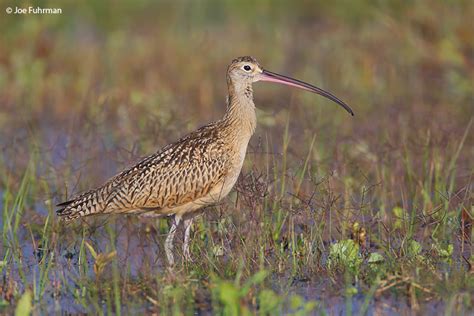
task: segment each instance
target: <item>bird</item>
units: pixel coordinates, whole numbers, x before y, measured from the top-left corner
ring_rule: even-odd
[[[114,176],[97,188],[78,195],[58,205],[57,215],[65,222],[87,216],[105,214],[130,214],[151,217],[173,217],[172,223],[165,241],[165,253],[170,266],[175,265],[173,241],[179,225],[183,222],[184,230],[183,255],[185,260],[191,260],[190,251],[190,236],[193,219],[204,208],[217,203],[227,196],[235,184],[241,171],[246,154],[248,143],[255,131],[257,122],[256,109],[253,98],[253,82],[264,81],[282,84],[298,88],[318,94],[338,104],[353,116],[354,112],[347,104],[331,93],[308,83],[263,69],[254,57],[246,56],[233,59],[227,69],[226,77],[228,92],[226,101],[227,107],[224,115],[221,119],[201,127],[168,145]]]

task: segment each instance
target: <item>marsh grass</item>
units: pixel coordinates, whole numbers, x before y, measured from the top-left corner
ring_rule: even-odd
[[[474,127],[473,9],[470,1],[436,2],[329,2],[211,1],[147,3],[91,1],[86,4],[63,4],[63,16],[7,17],[0,19],[3,33],[0,50],[0,199],[2,236],[0,248],[0,313],[66,313],[119,314],[143,313],[180,314],[392,314],[412,312],[446,314],[472,314],[474,285],[472,247]],[[192,262],[182,262],[171,271],[166,268],[163,245],[170,221],[107,216],[86,219],[66,225],[57,221],[54,204],[75,193],[97,186],[114,173],[200,125],[222,115],[225,90],[224,70],[230,58],[251,53],[268,68],[313,82],[336,93],[353,106],[357,115],[352,119],[334,105],[314,96],[277,87],[254,87],[260,126],[251,142],[241,177],[232,193],[220,204],[206,209],[193,226]]]

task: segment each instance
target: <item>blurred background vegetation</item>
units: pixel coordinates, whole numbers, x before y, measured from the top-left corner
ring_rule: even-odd
[[[109,145],[129,148],[136,143],[142,154],[179,136],[185,131],[221,116],[225,108],[225,68],[233,57],[252,54],[268,69],[305,79],[332,91],[354,107],[357,116],[352,120],[333,105],[315,96],[258,83],[255,94],[261,124],[257,135],[273,134],[280,135],[290,117],[289,128],[299,137],[292,150],[305,152],[307,143],[316,134],[326,152],[340,137],[349,142],[367,143],[367,135],[378,136],[367,149],[379,153],[383,143],[393,137],[408,137],[421,140],[430,131],[432,140],[444,148],[446,137],[459,137],[473,115],[473,7],[471,1],[335,1],[299,1],[290,4],[283,1],[87,1],[81,4],[41,1],[40,6],[62,7],[62,15],[22,16],[4,14],[0,22],[3,31],[0,51],[1,127],[12,136],[28,126],[38,136],[47,132],[77,138],[94,124],[93,139],[109,138]],[[11,137],[2,137],[2,144],[11,141]],[[91,158],[91,151],[82,153]],[[179,131],[169,133],[162,129]]]
[[[124,167],[207,122],[220,118],[225,110],[225,68],[235,56],[254,55],[266,69],[298,78],[329,90],[352,106],[357,116],[351,117],[333,103],[308,93],[258,82],[254,90],[259,124],[236,192],[227,202],[205,215],[195,229],[194,256],[209,252],[218,257],[215,244],[206,243],[210,235],[234,257],[209,264],[197,259],[198,279],[209,281],[205,271],[214,271],[222,280],[210,282],[226,288],[224,279],[233,278],[241,262],[247,262],[243,274],[249,276],[262,269],[280,273],[291,265],[292,278],[309,279],[319,294],[314,278],[321,274],[338,279],[325,264],[330,242],[348,238],[357,223],[367,232],[369,243],[364,247],[381,252],[394,263],[418,247],[411,242],[417,239],[426,253],[453,245],[459,271],[448,296],[450,309],[458,302],[457,296],[473,290],[472,274],[460,266],[472,264],[471,232],[459,234],[472,222],[472,181],[474,165],[474,142],[472,122],[474,115],[474,6],[472,1],[359,1],[208,0],[186,1],[0,1],[0,191],[4,233],[0,254],[6,267],[1,270],[6,279],[22,280],[11,299],[3,294],[4,305],[13,306],[24,289],[31,287],[32,280],[18,277],[18,261],[11,265],[15,246],[30,244],[29,250],[38,248],[30,224],[49,236],[51,250],[60,256],[83,238],[102,238],[79,230],[69,237],[55,219],[53,204],[75,193],[94,187]],[[6,15],[5,7],[24,6],[61,7],[62,15]],[[10,227],[17,194],[25,194],[17,224]],[[143,290],[148,296],[178,299],[183,292],[160,292]],[[444,301],[441,284],[426,285],[433,299]],[[241,291],[235,302],[255,306],[251,292]],[[85,299],[75,311],[97,311],[90,307]],[[432,276],[410,275],[416,283],[431,280]],[[196,287],[186,285],[187,275],[176,278],[196,295]],[[204,291],[211,301],[224,297]],[[134,291],[122,286],[122,299]],[[409,292],[410,308],[417,302],[416,296]],[[157,231],[166,231],[166,223],[157,224]],[[263,263],[257,258],[264,252],[269,259]],[[315,253],[308,264],[306,249]],[[244,236],[240,243],[223,242]],[[44,287],[49,291],[57,291],[53,283]],[[314,299],[322,296],[305,293],[305,298]],[[99,288],[90,299],[104,295]],[[120,284],[130,283],[125,272]],[[4,280],[3,293],[12,285]],[[339,286],[331,282],[337,297]],[[93,282],[85,275],[81,282]],[[161,282],[173,284],[166,276]]]

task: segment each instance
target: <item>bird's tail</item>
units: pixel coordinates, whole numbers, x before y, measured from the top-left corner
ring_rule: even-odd
[[[102,213],[105,208],[99,194],[96,189],[91,191],[87,192],[80,195],[71,200],[63,202],[57,205],[59,208],[56,212],[61,219],[65,221],[70,221],[78,218],[95,214]]]

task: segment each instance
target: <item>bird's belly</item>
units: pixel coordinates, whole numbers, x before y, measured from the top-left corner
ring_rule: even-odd
[[[178,206],[170,207],[165,207],[155,211],[145,212],[139,215],[146,217],[166,216],[175,215],[182,216],[188,213],[191,213],[210,205],[216,204],[229,194],[236,182],[240,173],[243,161],[229,170],[225,178],[210,189],[209,193],[202,197]],[[132,214],[135,210],[133,211],[128,212]],[[142,212],[144,210],[136,210]]]
[[[240,174],[245,157],[248,141],[246,138],[235,151],[233,156],[234,158],[232,162],[228,165],[228,170],[222,180],[215,184],[206,195],[178,206],[162,208],[157,213],[165,216],[175,214],[181,216],[185,214],[193,212],[210,205],[216,204],[217,203],[227,196],[234,186]]]
[[[170,210],[170,214],[171,213],[182,215],[192,212],[196,211],[201,208],[218,203],[227,196],[234,186],[240,174],[243,163],[245,157],[245,153],[241,156],[237,157],[237,160],[229,169],[226,176],[210,190],[208,194],[202,197]]]
[[[169,214],[170,213],[181,215],[196,211],[201,208],[218,203],[225,197],[228,195],[237,180],[240,170],[240,168],[238,173],[233,172],[233,173],[228,175],[223,181],[219,183],[211,189],[207,195],[185,204],[169,210]]]

